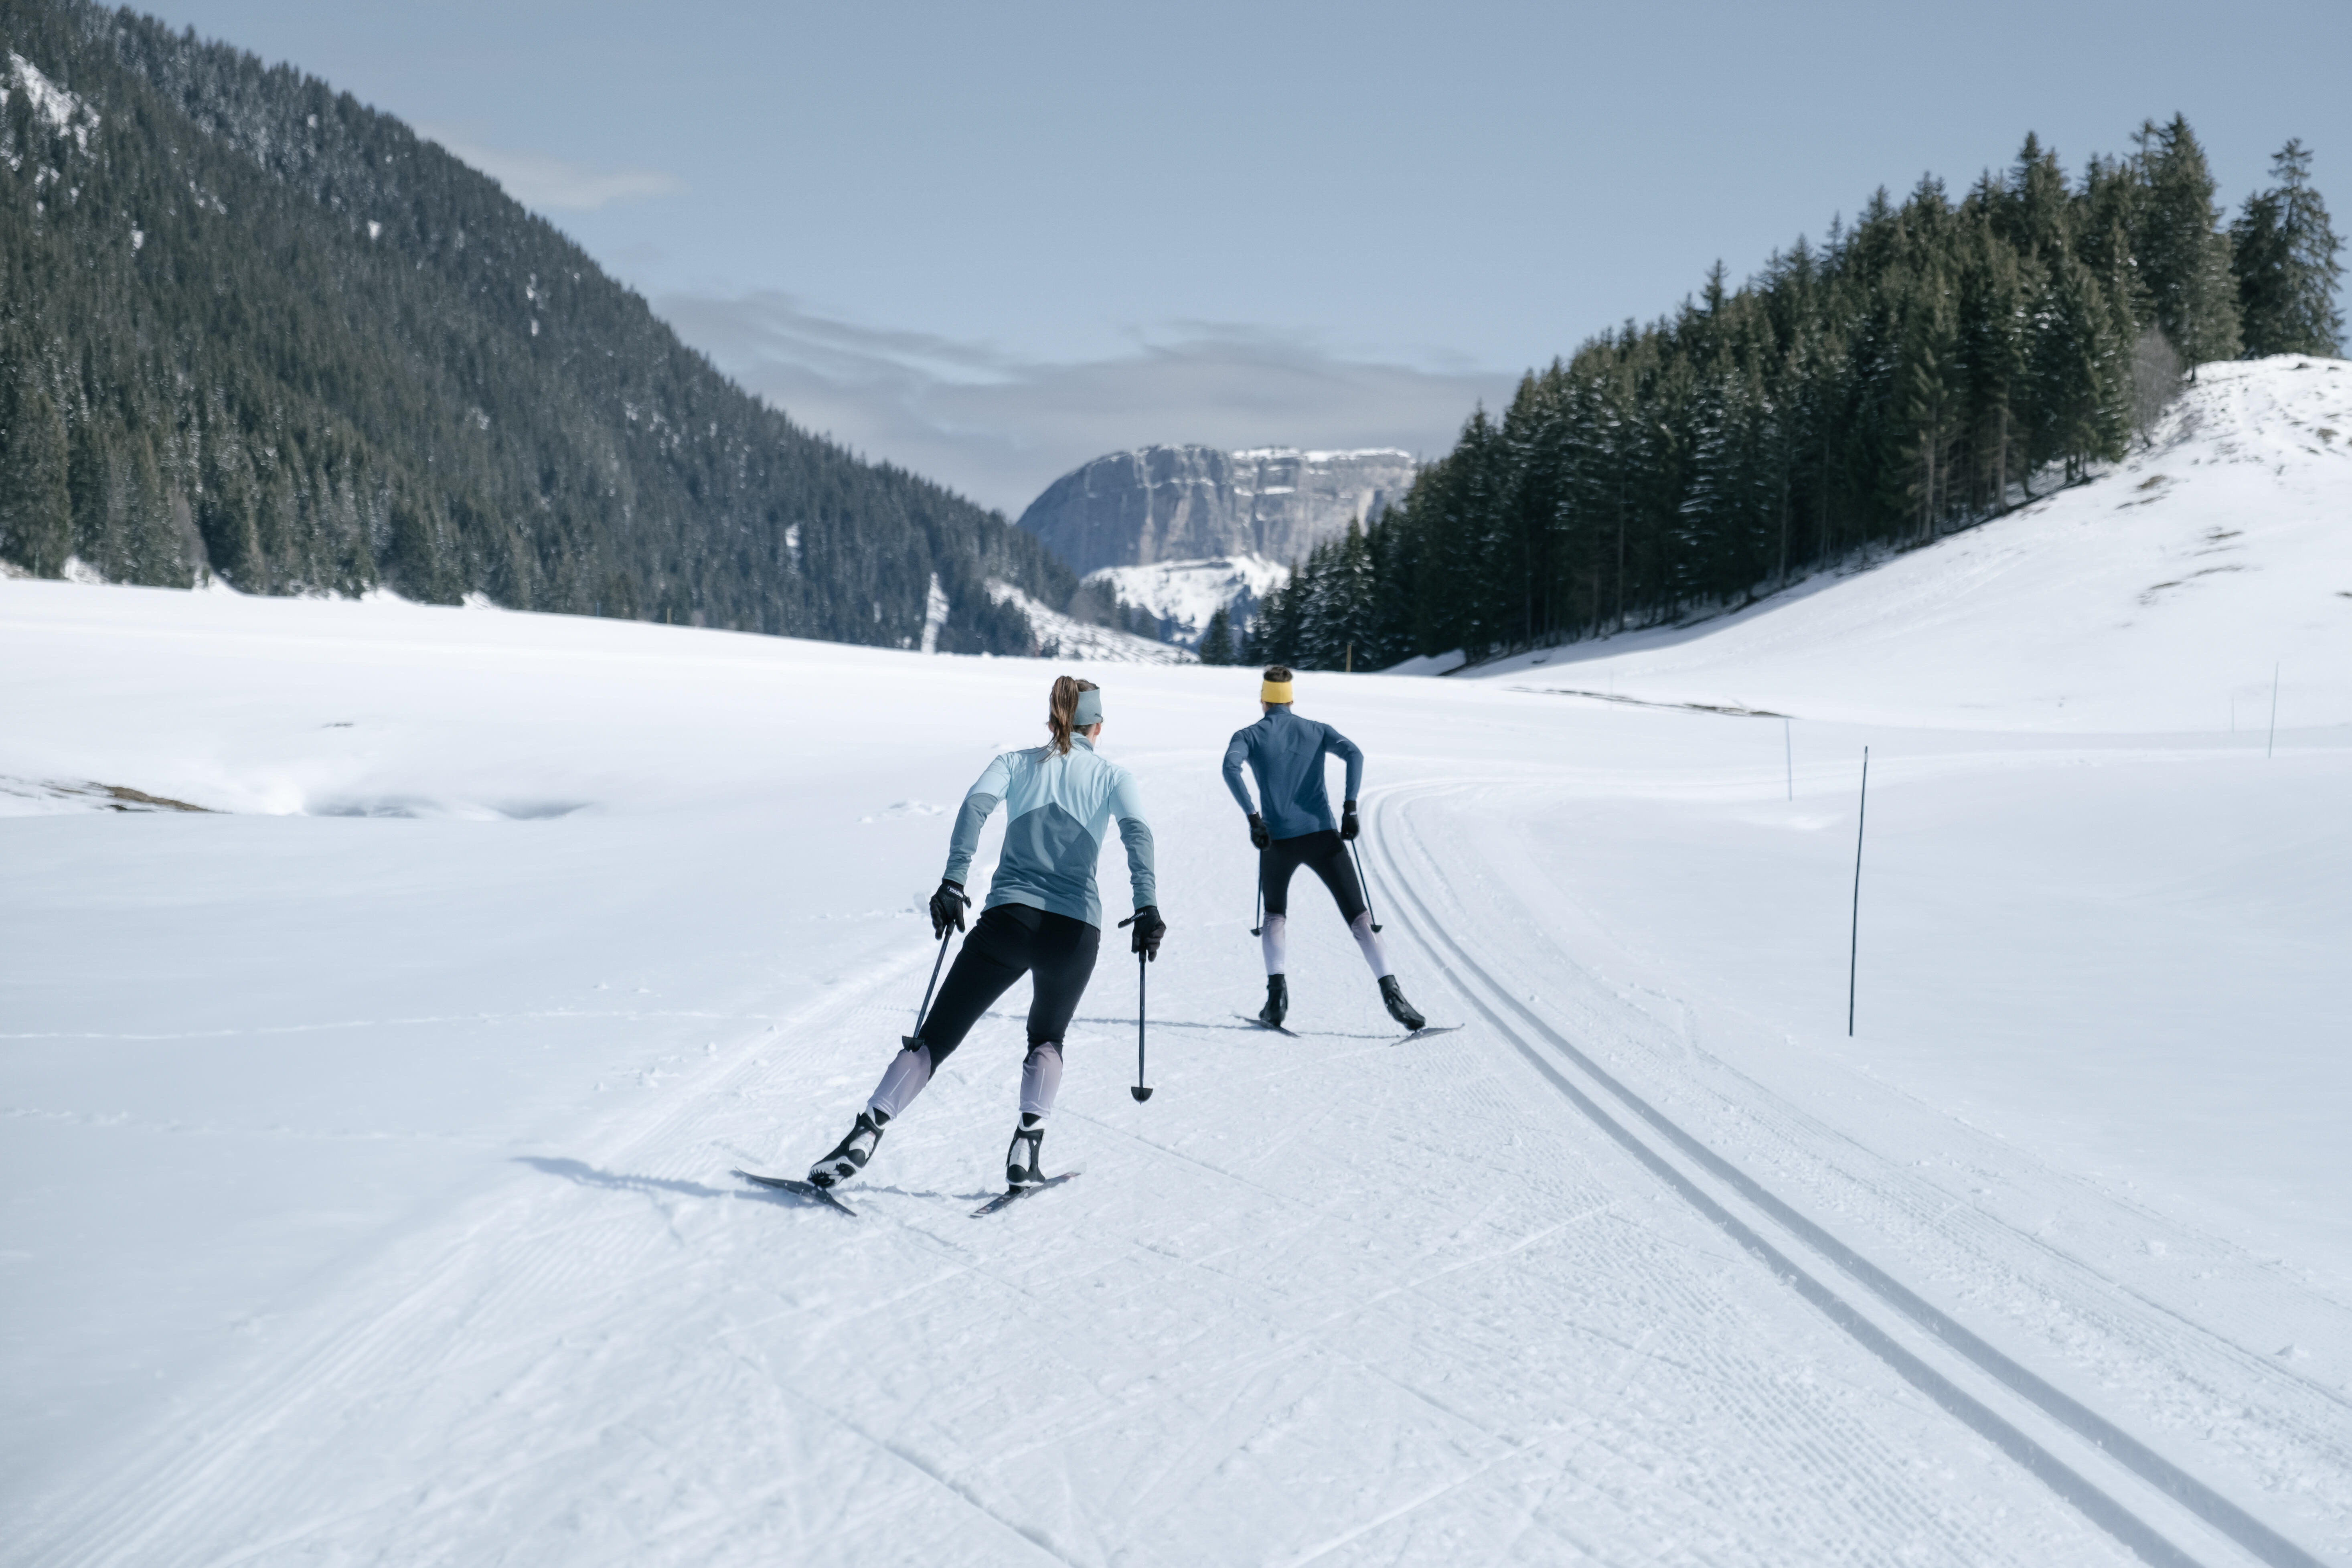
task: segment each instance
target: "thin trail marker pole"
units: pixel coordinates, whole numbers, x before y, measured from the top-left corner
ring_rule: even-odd
[[[2273,697],[2271,706],[2268,735],[2265,752],[2266,760],[2271,758],[2273,753],[2279,683],[2279,666],[2274,664]]]
[[[1792,738],[1790,731],[1790,721],[1784,719],[1784,759],[1787,770],[1787,799],[1793,802],[1793,764]]]
[[[1849,1005],[1849,1037],[1853,1037],[1854,1029],[1856,979],[1858,969],[1858,912],[1863,847],[1863,836],[1866,816],[1867,778],[1869,750],[1865,745],[1858,815],[1856,863],[1853,889],[1852,934],[1850,941]]]
[[[1355,859],[1360,885],[1365,898],[1367,913],[1373,915],[1371,929],[1376,934],[1383,929],[1372,909],[1369,883],[1364,874],[1360,856],[1360,847],[1350,840],[1350,847],[1355,851]]]
[[[943,964],[949,941],[956,928],[950,926],[940,934],[939,954],[919,1013],[914,1033],[902,1037],[902,1047],[912,1050],[919,1042],[921,1028]]]

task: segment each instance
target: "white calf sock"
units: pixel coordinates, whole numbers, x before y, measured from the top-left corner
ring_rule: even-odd
[[[1043,1118],[1050,1112],[1057,1095],[1063,1070],[1063,1058],[1058,1044],[1048,1041],[1034,1045],[1024,1061],[1020,1109],[1024,1115]]]
[[[1376,978],[1384,977],[1391,973],[1385,959],[1384,947],[1379,936],[1373,930],[1370,913],[1367,910],[1358,915],[1349,928],[1365,959]]]
[[[1270,913],[1265,916],[1262,928],[1261,942],[1266,972],[1269,975],[1286,973],[1286,917],[1279,913]]]
[[[932,1058],[928,1044],[898,1052],[868,1101],[868,1108],[893,1119],[899,1115],[926,1087],[932,1074]]]

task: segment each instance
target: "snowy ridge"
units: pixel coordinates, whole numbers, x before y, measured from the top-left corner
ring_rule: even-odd
[[[1277,459],[1297,459],[1315,466],[1370,458],[1392,458],[1412,463],[1412,454],[1401,448],[1368,448],[1336,450],[1311,450],[1285,447],[1234,449],[1232,455],[1237,461],[1251,463]]]
[[[2111,472],[1967,531],[1842,577],[1821,577],[1728,617],[1509,657],[1465,674],[1654,700],[1764,709],[1811,717],[1925,717],[1957,725],[2114,730],[2257,728],[2266,716],[2273,667],[2280,668],[2283,710],[2302,721],[2352,722],[2352,363],[2283,355],[2261,362],[2210,363],[2169,412],[2150,446]]]
[[[1050,609],[1033,597],[1002,580],[991,579],[986,588],[994,603],[1014,605],[1025,614],[1042,646],[1041,658],[1121,664],[1170,665],[1197,662],[1196,656],[1179,647],[1089,623]]]
[[[1119,598],[1178,624],[1186,638],[1196,642],[1213,613],[1245,596],[1255,601],[1288,580],[1288,566],[1257,556],[1243,555],[1102,569],[1089,574],[1087,581],[1109,583]]]

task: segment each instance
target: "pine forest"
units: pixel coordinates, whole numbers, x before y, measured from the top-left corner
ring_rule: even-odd
[[[1502,416],[1474,412],[1451,453],[1423,468],[1403,505],[1318,547],[1245,630],[1224,618],[1208,628],[1202,657],[1360,670],[1458,649],[1471,660],[1734,608],[1822,568],[1923,543],[2017,507],[2123,457],[2200,363],[2228,358],[2338,353],[2337,243],[2297,142],[2276,155],[2273,180],[2224,227],[2206,159],[2188,123],[2143,126],[2128,156],[2093,158],[2071,183],[2055,154],[2029,135],[2011,169],[1984,176],[1957,202],[1932,178],[1898,204],[1883,191],[1817,247],[1801,240],[1738,289],[1715,268],[1699,294],[1664,320],[1604,332],[1523,382]]]
[[[1036,645],[1026,617],[990,595],[991,578],[1061,605],[1078,584],[1033,537],[941,488],[809,434],[730,384],[560,233],[434,143],[311,78],[82,0],[0,0],[0,557],[43,576],[79,565],[112,582],[186,586],[209,574],[247,593],[357,595],[380,586],[434,603],[478,594],[501,605],[722,626],[889,646],[1025,653]]]

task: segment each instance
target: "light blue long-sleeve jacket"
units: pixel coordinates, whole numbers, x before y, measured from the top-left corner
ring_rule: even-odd
[[[1358,799],[1364,763],[1360,750],[1329,725],[1296,716],[1287,706],[1277,706],[1257,723],[1234,733],[1222,767],[1228,788],[1246,814],[1255,810],[1242,779],[1244,763],[1255,776],[1265,819],[1272,837],[1282,839],[1337,828],[1326,790],[1324,757],[1335,753],[1346,762],[1345,799]]]
[[[1076,919],[1099,929],[1103,921],[1095,875],[1108,826],[1116,819],[1125,847],[1135,908],[1157,904],[1154,838],[1141,811],[1139,792],[1131,773],[1097,755],[1087,736],[1074,734],[1066,755],[1046,746],[1003,753],[992,761],[967,794],[953,827],[945,878],[964,885],[984,822],[1001,801],[1007,808],[1008,819],[1003,852],[983,908],[1016,902]]]

